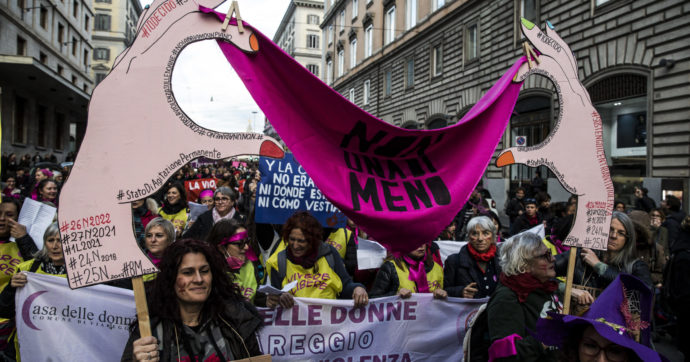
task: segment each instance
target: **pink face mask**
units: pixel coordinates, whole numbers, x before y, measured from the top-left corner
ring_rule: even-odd
[[[231,256],[225,249],[226,260],[231,270],[235,270],[240,268],[244,264],[245,260],[237,257]],[[247,238],[249,233],[246,231],[234,234],[230,237],[223,239],[219,245],[224,247],[225,245],[233,243]]]

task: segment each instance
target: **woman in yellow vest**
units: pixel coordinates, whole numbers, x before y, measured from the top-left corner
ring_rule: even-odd
[[[15,296],[17,288],[23,287],[27,282],[27,277],[24,271],[42,274],[48,274],[62,277],[66,277],[65,261],[61,245],[61,241],[58,224],[53,222],[46,230],[43,239],[44,239],[43,248],[35,254],[34,259],[26,261],[18,265],[16,272],[12,277],[9,283],[0,294],[0,318],[14,319],[15,315]],[[19,361],[19,350],[15,331],[11,338],[15,342],[9,343],[7,348],[4,352],[6,356],[12,356],[16,354],[17,361]]]
[[[291,308],[294,304],[293,296],[328,299],[353,299],[356,308],[368,304],[368,295],[363,285],[354,282],[346,270],[343,262],[335,248],[323,242],[323,230],[319,222],[307,212],[301,211],[292,215],[283,226],[282,233],[283,240],[287,240],[287,248],[279,252],[276,257],[269,258],[266,265],[272,286],[281,289],[287,284],[297,280],[297,284],[289,291],[278,296],[270,294],[267,299],[267,306],[273,308],[279,304],[284,308]]]
[[[26,232],[26,228],[17,222],[20,206],[19,202],[13,198],[5,197],[0,204],[0,290],[4,288],[9,283],[12,276],[16,271],[19,264],[24,261],[20,252],[20,244],[32,245],[35,252],[35,246],[32,238]],[[13,324],[10,319],[0,318],[0,352],[7,348],[8,342],[13,329]],[[15,237],[16,242],[10,241],[10,237]],[[25,243],[23,239],[27,239]]]
[[[216,247],[226,260],[229,268],[233,274],[233,283],[240,288],[240,293],[244,298],[257,305],[265,306],[265,294],[261,293],[257,293],[258,288],[263,282],[265,268],[258,261],[254,252],[249,245],[249,238],[247,228],[236,220],[232,219],[222,219],[213,225],[207,237],[206,241],[210,244]]]
[[[433,253],[427,251],[427,246],[425,244],[401,258],[391,258],[382,265],[377,275],[370,293],[374,297],[398,295],[402,298],[409,298],[412,293],[433,293],[434,297],[438,299],[446,299],[447,293],[443,288],[443,267],[433,260]]]
[[[188,214],[186,194],[184,187],[180,182],[174,181],[176,182],[169,183],[165,192],[165,201],[162,206],[158,211],[159,215],[163,218],[172,222],[176,230],[176,236],[180,237],[187,224],[188,218]]]

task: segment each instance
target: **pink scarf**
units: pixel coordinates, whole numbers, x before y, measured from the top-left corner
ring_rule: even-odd
[[[214,224],[223,219],[230,220],[232,219],[235,213],[235,209],[233,207],[225,216],[221,216],[217,211],[215,207],[212,209],[212,213]]]
[[[147,254],[150,259],[153,263],[154,265],[158,267],[161,261],[161,259],[154,256],[152,253],[148,252]]]
[[[429,288],[424,262],[426,258],[426,254],[421,260],[415,260],[406,255],[402,259],[408,264],[409,274],[408,279],[413,282],[417,285],[418,293],[429,293]]]

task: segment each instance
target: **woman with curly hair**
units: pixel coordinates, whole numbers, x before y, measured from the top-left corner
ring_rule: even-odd
[[[151,321],[152,336],[141,338],[135,321],[132,327],[129,338],[122,356],[122,361],[181,361],[232,360],[245,358],[261,354],[257,334],[262,324],[262,320],[255,308],[242,297],[238,287],[233,284],[228,273],[227,265],[218,252],[208,243],[191,239],[184,239],[170,245],[165,251],[159,266],[160,272],[152,286],[147,292],[148,308]]]
[[[335,248],[323,242],[323,230],[318,220],[307,212],[301,211],[292,215],[285,223],[282,230],[282,239],[287,242],[286,248],[277,252],[269,258],[266,264],[266,268],[269,272],[270,284],[274,287],[281,289],[287,284],[297,280],[298,284],[289,291],[278,296],[274,295],[268,296],[267,307],[275,307],[279,304],[285,308],[291,308],[294,304],[293,296],[329,299],[353,299],[356,307],[363,306],[368,303],[368,295],[362,284],[355,283],[347,272],[342,259]]]

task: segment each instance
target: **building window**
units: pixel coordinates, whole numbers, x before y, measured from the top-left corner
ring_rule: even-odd
[[[392,92],[392,71],[391,69],[387,69],[384,74],[384,96],[390,96]]]
[[[72,76],[71,81],[73,85],[76,85],[78,80],[77,76],[73,75]]]
[[[406,22],[406,30],[410,29],[416,25],[417,15],[417,0],[406,0],[406,14],[405,12],[406,18],[405,16]]]
[[[112,0],[95,0],[96,3],[111,3]]]
[[[111,23],[111,16],[106,14],[96,14],[95,25],[95,30],[104,31],[110,31]]]
[[[598,6],[608,3],[611,0],[595,0],[595,5]]]
[[[320,48],[319,47],[319,36],[314,34],[311,34],[307,35],[307,48],[316,49]]]
[[[355,67],[357,63],[357,39],[355,38],[350,41],[350,69],[351,69]]]
[[[365,39],[364,37],[365,45],[364,43],[365,49],[365,55],[364,53],[365,58],[366,58],[372,55],[373,51],[373,24],[371,24],[366,28],[365,33]]]
[[[22,55],[22,56],[26,55],[27,48],[27,44],[25,39],[19,36],[17,36],[17,49],[16,51],[17,55]]]
[[[319,65],[315,64],[307,64],[307,68],[310,72],[318,77],[319,75]]]
[[[64,46],[65,38],[65,28],[62,24],[58,23],[58,35],[57,33],[58,39],[59,44],[60,42],[60,47],[62,48],[63,44]]]
[[[84,18],[84,29],[87,33],[90,29],[90,19],[88,15],[85,15]]]
[[[40,12],[39,17],[40,25],[43,29],[47,29],[47,25],[48,21],[47,22],[48,14],[48,9],[45,7],[41,6],[40,8]]]
[[[39,105],[37,108],[37,146],[42,147],[46,147],[46,136],[47,114],[47,108]]]
[[[110,49],[108,48],[95,48],[94,51],[93,56],[94,60],[103,60],[108,61],[110,58]]]
[[[339,31],[340,33],[344,32],[345,28],[345,12],[343,9],[340,13],[339,18]]]
[[[435,11],[439,9],[444,6],[445,2],[445,0],[431,0],[432,2],[432,11]]]
[[[64,67],[61,65],[57,65],[57,72],[60,76],[64,76]]]
[[[437,76],[441,75],[443,68],[443,52],[442,45],[440,44],[433,47],[431,57],[432,55],[432,76]]]
[[[42,64],[47,64],[48,60],[48,58],[46,54],[42,52],[39,52],[39,59]]]
[[[465,30],[465,46],[464,48],[465,62],[469,62],[473,60],[478,58],[479,52],[478,26],[479,24],[475,23],[474,24],[467,26]]]
[[[87,49],[84,49],[83,52],[83,64],[85,68],[85,70],[88,70],[88,65],[89,53]]]
[[[319,24],[319,16],[317,15],[308,15],[307,20],[307,22],[308,24],[317,25]]]
[[[365,82],[364,80],[363,93],[363,103],[364,105],[368,105],[369,104],[370,96],[370,80],[366,80]]]
[[[96,73],[96,85],[97,85],[105,79],[107,75],[106,73]]]
[[[78,0],[74,0],[73,3],[73,17],[77,18],[79,9],[79,2]]]
[[[345,68],[344,61],[344,51],[342,48],[338,53],[338,77],[339,77],[343,76],[344,72],[344,66]]]
[[[72,54],[73,56],[77,56],[78,45],[78,41],[76,37],[73,37],[72,40]]]
[[[327,80],[327,84],[329,84],[329,86],[332,82],[333,66],[332,60],[330,58],[327,62],[327,72],[326,76]]]
[[[407,88],[414,86],[414,76],[415,72],[414,71],[415,65],[414,58],[410,58],[406,60],[405,80],[405,84]]]
[[[355,103],[355,90],[354,88],[350,88],[349,93],[349,98],[350,102]]]
[[[26,4],[25,0],[17,0],[17,6],[20,10],[24,10],[26,6]]]
[[[54,149],[63,149],[63,134],[65,130],[65,126],[66,118],[64,114],[60,113],[55,113],[55,132]]]
[[[358,0],[352,0],[352,18],[353,20],[357,18],[358,14]]]
[[[393,6],[386,11],[385,19],[384,32],[384,40],[385,44],[391,43],[395,38],[395,6]]]
[[[520,0],[520,18],[524,18],[536,24],[538,23],[538,0]]]
[[[15,97],[14,111],[14,115],[13,119],[14,123],[13,128],[13,143],[25,143],[25,129],[26,111],[27,103],[26,99],[19,97]]]

